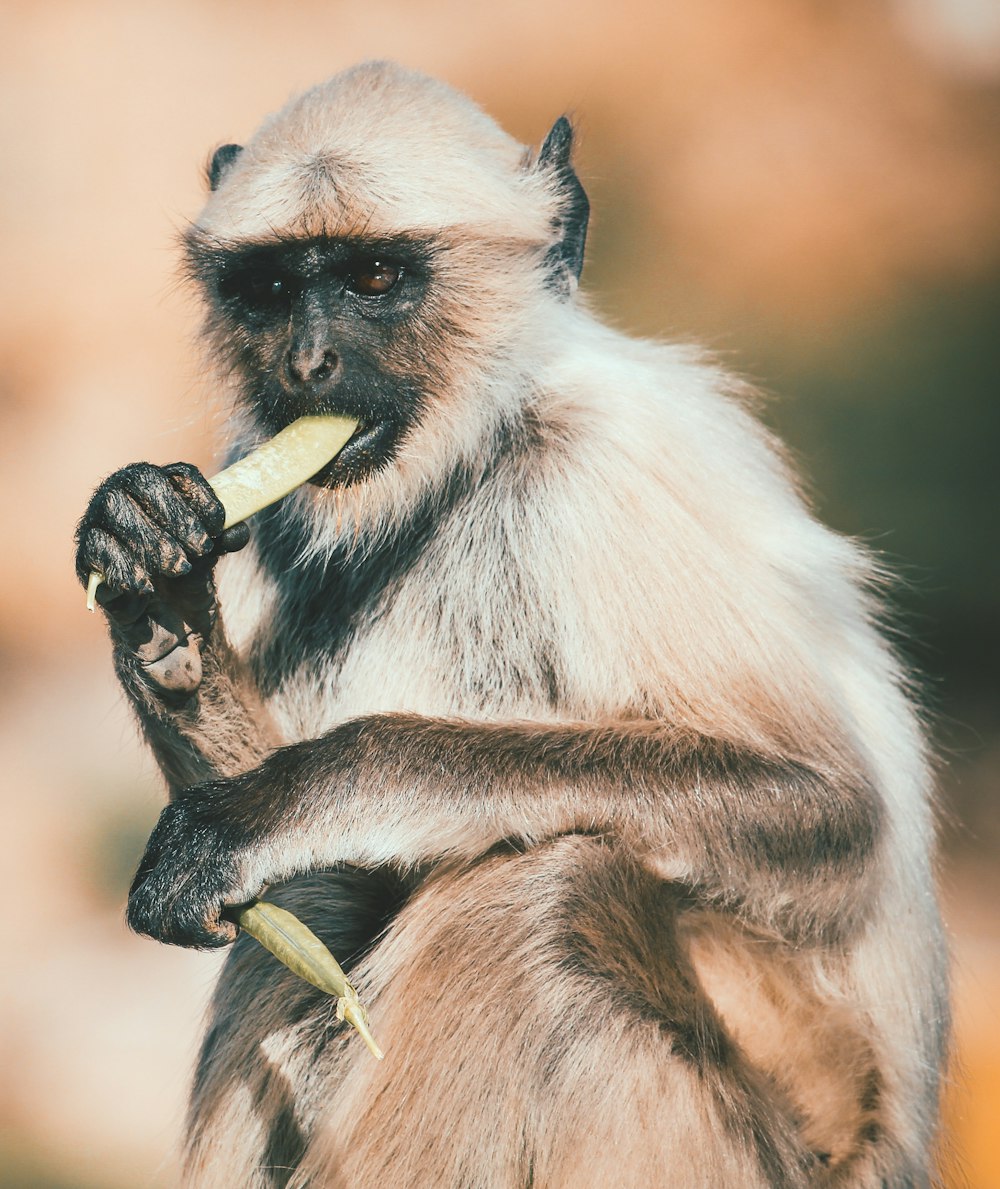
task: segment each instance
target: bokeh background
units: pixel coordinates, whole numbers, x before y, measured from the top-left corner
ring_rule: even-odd
[[[0,583],[0,813],[0,1005],[0,1185],[52,1189],[118,1189],[171,1185],[186,1083],[216,960],[129,937],[121,922],[126,883],[163,796],[114,686],[101,621],[87,616],[72,571],[71,530],[98,478],[133,459],[211,461],[218,422],[193,342],[197,313],[176,277],[176,235],[201,202],[203,161],[214,144],[248,137],[261,116],[299,89],[358,59],[387,55],[464,88],[521,139],[537,143],[558,114],[569,110],[581,124],[580,169],[595,206],[586,287],[607,318],[636,334],[700,339],[773,395],[765,412],[802,461],[824,518],[882,550],[902,577],[894,596],[905,651],[924,674],[942,759],[943,895],[956,956],[957,1057],[949,1079],[945,1184],[1000,1187],[1000,826],[996,806],[1000,765],[998,453],[1000,442],[1000,7],[997,0],[572,0],[513,0],[481,6],[455,0],[267,4],[264,0],[37,1],[0,3],[0,525],[4,579]]]

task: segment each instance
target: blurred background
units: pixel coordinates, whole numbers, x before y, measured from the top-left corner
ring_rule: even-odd
[[[0,915],[0,1185],[37,1189],[119,1189],[172,1184],[185,1088],[216,960],[129,937],[121,921],[126,885],[163,795],[116,691],[101,622],[87,615],[72,570],[71,532],[97,480],[130,460],[211,462],[218,418],[192,342],[198,316],[176,275],[176,234],[200,206],[203,162],[216,143],[241,139],[292,93],[359,59],[385,55],[440,76],[469,93],[523,141],[538,143],[556,116],[568,110],[581,124],[579,165],[595,209],[585,287],[610,321],[637,334],[701,340],[772,395],[765,414],[801,459],[823,518],[883,551],[902,579],[893,595],[905,651],[924,676],[942,760],[942,885],[956,959],[957,1052],[947,1099],[946,1186],[1000,1188],[1000,817],[996,810],[1000,762],[1000,552],[996,527],[1000,492],[1000,3],[996,0],[617,0],[514,0],[482,7],[455,0],[378,0],[275,5],[258,0],[35,2],[0,2],[0,466],[3,581],[0,585],[0,858],[6,895]]]

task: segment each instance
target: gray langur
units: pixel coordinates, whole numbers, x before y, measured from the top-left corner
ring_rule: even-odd
[[[388,1057],[381,1065],[335,1020],[332,1000],[292,976],[252,942],[236,939],[217,990],[190,1103],[185,1174],[188,1186],[525,1189],[839,1186],[908,1189],[929,1185],[947,1022],[946,970],[932,874],[933,830],[926,746],[898,663],[878,632],[873,561],[810,517],[777,446],[750,415],[745,388],[692,348],[635,341],[599,323],[578,295],[589,204],[571,163],[572,127],[562,118],[536,153],[515,142],[470,102],[439,83],[385,63],[366,63],[291,101],[246,144],[215,152],[206,207],[185,237],[187,269],[205,297],[209,348],[234,396],[233,459],[307,412],[349,413],[362,424],[342,454],[313,480],[244,528],[222,531],[222,507],[195,467],[133,464],[99,486],[79,529],[78,572],[100,569],[118,671],[171,791],[130,893],[131,926],[162,941],[209,948],[234,941],[225,910],[268,893],[302,917],[350,967]]]

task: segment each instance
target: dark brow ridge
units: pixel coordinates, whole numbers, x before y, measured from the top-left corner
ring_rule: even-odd
[[[353,236],[315,236],[311,237],[271,236],[247,240],[230,240],[209,235],[195,229],[184,234],[183,243],[188,261],[199,273],[206,264],[210,267],[225,262],[230,266],[253,262],[288,260],[318,254],[340,263],[361,257],[368,258],[380,256],[407,261],[423,261],[432,257],[442,246],[437,237],[407,235]]]
[[[508,252],[528,252],[548,247],[547,241],[488,234],[477,228],[457,226],[425,232],[414,230],[396,234],[366,235],[323,235],[301,236],[289,231],[251,238],[234,238],[214,235],[194,226],[182,233],[181,242],[188,271],[196,277],[224,260],[231,261],[246,254],[279,252],[283,249],[302,250],[312,247],[330,248],[335,246],[345,255],[391,254],[403,259],[427,260],[450,249],[477,244],[484,248]]]

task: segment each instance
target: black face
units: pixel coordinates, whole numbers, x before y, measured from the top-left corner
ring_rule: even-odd
[[[387,463],[422,413],[432,379],[422,361],[427,358],[424,315],[431,273],[432,245],[412,240],[308,239],[222,248],[192,234],[187,243],[189,263],[212,305],[211,330],[244,378],[243,397],[261,426],[271,435],[304,414],[344,413],[360,419],[360,428],[335,461],[312,480],[325,486],[339,486],[363,478]]]

